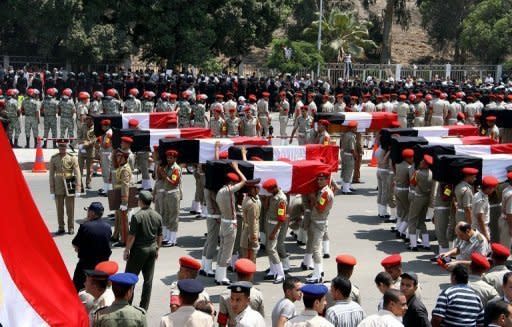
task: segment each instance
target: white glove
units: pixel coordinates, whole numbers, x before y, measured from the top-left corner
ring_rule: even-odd
[[[81,193],[75,193],[75,197],[78,198],[80,197]]]
[[[129,208],[125,205],[120,205],[120,208],[118,208],[122,211],[127,211],[128,209]]]
[[[50,196],[51,200],[55,200],[55,194],[50,194]]]

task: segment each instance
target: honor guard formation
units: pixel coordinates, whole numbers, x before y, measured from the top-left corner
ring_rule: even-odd
[[[218,74],[209,75],[169,74],[154,71],[72,72],[57,69],[53,71],[9,71],[1,85],[0,114],[13,148],[54,148],[58,151],[49,160],[49,193],[56,206],[58,234],[71,234],[78,259],[73,277],[74,286],[89,315],[91,326],[146,326],[146,312],[150,306],[155,266],[162,251],[173,252],[185,239],[196,238],[183,232],[183,210],[205,221],[204,242],[199,252],[178,258],[180,268],[169,289],[169,310],[161,313],[160,326],[478,326],[512,326],[512,274],[507,266],[512,240],[512,144],[512,113],[512,88],[500,83],[420,79],[348,81],[339,78],[335,83],[287,74],[265,77]],[[384,228],[391,230],[400,242],[395,254],[373,253],[339,253],[330,247],[330,239],[343,237],[343,228],[329,221],[346,217],[332,208],[335,200],[350,206],[351,194],[358,194],[365,148],[370,153],[377,183],[377,203],[368,205]],[[401,252],[417,252],[420,260],[429,260],[450,275],[438,296],[434,309],[429,313],[421,299],[422,283],[416,271],[403,270]],[[376,314],[367,314],[360,304],[364,296],[350,278],[359,271],[358,258],[370,255],[381,261],[382,271],[375,273],[375,293],[382,297]],[[328,168],[328,157],[317,158],[307,173],[309,191],[294,194],[296,175],[289,184],[273,170],[308,159],[308,150],[336,147],[335,169]],[[152,123],[164,113],[173,114],[173,121],[164,120],[159,127],[183,135],[188,130],[206,130],[210,138],[198,139],[196,145],[162,149],[164,134],[158,135]],[[75,230],[75,199],[81,197],[92,198],[83,223]],[[274,283],[283,292],[276,304],[264,301],[267,296],[255,286],[259,283]],[[311,272],[305,279],[292,275],[290,259],[299,257],[301,270]],[[113,246],[122,248],[125,266],[110,260]],[[240,139],[266,143],[256,153],[251,144],[239,146]],[[226,289],[218,296],[210,297],[207,288],[218,284]],[[195,179],[195,189],[185,188],[183,180],[190,172]],[[133,303],[135,284],[143,284],[138,306]],[[392,119],[386,126],[372,127],[379,116]],[[305,154],[300,158],[290,160],[284,152],[294,150]],[[262,277],[257,276],[256,261],[268,266]],[[302,251],[293,253],[287,240],[291,236]],[[325,261],[336,262],[337,271],[324,270]],[[184,194],[193,194],[192,206],[182,203]],[[93,191],[91,182],[101,176],[101,188]],[[108,197],[109,209],[105,208],[95,197]],[[235,160],[231,153],[239,149],[242,160]],[[256,175],[261,167],[268,167],[268,174]],[[209,159],[202,159],[209,143]],[[104,217],[110,212],[113,228]],[[139,147],[144,132],[147,145]],[[265,321],[265,313],[271,313],[271,322]],[[199,160],[185,159],[198,153]],[[218,163],[222,170],[209,171]]]

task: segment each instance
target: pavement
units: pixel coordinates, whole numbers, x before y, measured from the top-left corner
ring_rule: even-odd
[[[356,257],[358,261],[351,281],[360,288],[363,307],[367,314],[377,313],[377,306],[382,296],[377,289],[373,281],[377,273],[381,271],[380,261],[389,254],[405,251],[406,246],[390,232],[391,224],[385,223],[377,217],[376,193],[376,169],[363,165],[361,172],[363,184],[354,184],[357,193],[350,195],[336,195],[333,207],[329,217],[329,233],[332,258],[324,260],[325,280],[331,280],[336,274],[335,255],[343,253],[349,253]],[[188,213],[195,189],[194,176],[186,174],[183,178],[183,197],[178,236],[179,247],[160,249],[153,282],[153,290],[147,317],[149,326],[158,325],[161,316],[169,312],[169,285],[175,280],[178,267],[178,258],[183,255],[190,255],[200,260],[205,239],[206,223],[204,219],[198,219]],[[450,280],[447,272],[430,263],[429,259],[434,255],[433,251],[402,253],[404,270],[411,270],[418,273],[423,300],[430,313],[441,289],[445,288]],[[48,173],[34,173],[25,170],[24,175],[37,205],[50,233],[57,230],[56,208],[49,194]],[[256,262],[258,271],[255,277],[255,285],[263,292],[265,299],[265,317],[267,325],[271,326],[270,317],[273,306],[283,296],[282,287],[263,280],[264,272],[268,267],[268,261],[265,255],[261,253]],[[96,190],[102,186],[102,177],[94,177],[91,190],[76,200],[75,211],[75,224],[82,222],[86,213],[83,208],[88,206],[90,202],[99,200],[108,208],[107,197],[97,197]],[[53,237],[71,277],[78,259],[71,243],[73,236],[63,235]],[[304,247],[299,247],[292,238],[288,237],[286,247],[290,255],[292,268],[290,275],[304,278],[311,272],[304,272],[299,268],[304,252]],[[226,291],[226,287],[216,286],[213,279],[200,276],[212,300],[218,309],[219,295]],[[119,263],[122,271],[126,267],[122,257],[123,248],[114,248],[111,258]],[[138,282],[135,292],[135,305],[139,302],[142,282]],[[433,224],[427,224],[433,240]],[[302,303],[297,303],[297,309],[302,310]],[[437,249],[437,242],[433,241],[433,250]],[[229,274],[228,278],[235,279],[234,274]]]

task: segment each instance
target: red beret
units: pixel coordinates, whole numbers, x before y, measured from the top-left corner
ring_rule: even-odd
[[[245,106],[244,109],[245,112],[250,112],[251,110],[251,106]]]
[[[499,183],[498,179],[496,177],[492,176],[486,176],[482,178],[482,186],[487,187],[496,187]]]
[[[496,116],[487,116],[486,119],[486,121],[496,121]]]
[[[402,151],[402,157],[405,158],[409,158],[414,157],[414,150],[412,149],[407,148]]]
[[[510,95],[507,95],[507,100],[512,101],[512,94],[508,94]]]
[[[492,243],[491,246],[493,256],[503,257],[508,258],[510,255],[510,249],[506,247],[499,243]]]
[[[254,94],[251,94],[248,96],[249,100],[254,101],[256,101],[257,98],[256,97]]]
[[[169,97],[171,98],[169,99],[177,99],[177,95],[172,93],[171,93]]]
[[[189,256],[183,256],[179,258],[179,263],[181,267],[183,267],[198,271],[199,270],[201,269],[201,263],[197,260]]]
[[[472,265],[474,265],[486,270],[490,269],[490,264],[486,257],[477,252],[473,252],[471,255],[471,261]]]
[[[130,119],[128,122],[129,127],[137,127],[139,125],[139,121],[136,119]]]
[[[222,108],[220,107],[216,107],[214,110],[214,112],[219,113],[223,112],[222,111]]]
[[[330,125],[329,121],[324,119],[322,119],[318,121],[319,124],[323,126],[327,126],[326,127]]]
[[[236,261],[235,266],[236,271],[241,274],[246,274],[246,275],[255,273],[256,271],[256,264],[252,261],[248,259],[244,258],[243,258]]]
[[[409,101],[415,101],[417,96],[413,94],[410,94],[408,98],[409,98]]]
[[[127,136],[123,136],[122,138],[121,136],[121,141],[127,143],[131,143],[129,144],[133,143],[133,139],[132,138]]]
[[[423,159],[428,165],[432,165],[433,163],[433,157],[427,154],[426,153],[423,157]]]
[[[405,101],[407,98],[408,97],[404,94],[402,94],[399,96],[400,100]]]
[[[321,97],[325,100],[329,99],[329,95],[327,94],[325,94]]]
[[[118,270],[118,264],[114,261],[102,261],[95,266],[94,270],[100,271],[105,273],[110,276],[110,275],[114,275]]]
[[[215,97],[218,99],[223,99],[224,97],[224,95],[222,94],[217,94]]]
[[[398,254],[394,254],[385,258],[381,261],[381,265],[385,268],[388,268],[396,266],[401,264],[401,260],[402,260],[401,256]]]
[[[229,110],[230,114],[232,112],[236,112],[236,109],[234,108],[230,108]]]
[[[501,101],[505,100],[504,99],[504,95],[503,94],[499,94],[498,96],[497,94],[497,99]]]
[[[348,127],[353,128],[357,127],[358,126],[358,122],[353,120],[351,121],[349,121],[347,125]]]
[[[227,174],[227,177],[230,181],[235,182],[239,182],[240,180],[240,178],[238,174],[231,172]]]
[[[302,111],[306,111],[310,108],[307,106],[302,106],[301,109]]]
[[[336,258],[337,265],[338,264],[349,266],[355,266],[357,263],[356,258],[350,255],[344,254],[342,255],[338,255]]]
[[[284,91],[282,91],[278,94],[281,96],[285,96],[286,94],[286,92]]]
[[[228,157],[228,153],[227,151],[223,151],[219,153],[219,159],[227,159]]]
[[[105,126],[109,126],[111,123],[112,122],[108,119],[104,119],[101,121],[101,125]]]
[[[512,180],[512,171],[510,172],[508,172],[507,175],[508,180]]]
[[[158,150],[159,146],[160,145],[153,145],[153,150],[156,151]]]
[[[395,120],[396,121],[392,121],[391,123],[391,127],[396,128],[400,127],[400,123],[399,122]]]
[[[263,182],[262,186],[265,190],[269,190],[274,188],[277,187],[277,183],[276,179],[272,178],[271,178]]]
[[[177,157],[178,155],[178,151],[171,149],[169,150],[168,150],[165,152],[166,156],[170,156]]]
[[[268,92],[262,92],[262,96],[265,97],[269,97],[270,95],[270,93]]]
[[[462,173],[465,175],[477,175],[479,171],[478,170],[478,169],[470,167],[465,167],[462,169]]]
[[[296,91],[295,96],[302,97],[303,95],[303,93],[301,92],[297,92]]]

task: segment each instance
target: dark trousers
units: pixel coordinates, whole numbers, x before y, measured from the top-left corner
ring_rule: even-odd
[[[146,310],[148,309],[151,295],[154,270],[157,254],[156,243],[155,245],[144,247],[132,247],[126,266],[125,272],[133,273],[137,275],[141,272],[144,280],[141,297],[140,306]]]
[[[100,262],[105,260],[101,259],[103,260],[79,260],[76,266],[73,277],[73,282],[75,287],[77,291],[78,292],[84,288],[84,285],[86,277],[84,270],[87,269],[94,269],[96,265]],[[108,261],[108,258],[104,259]]]

